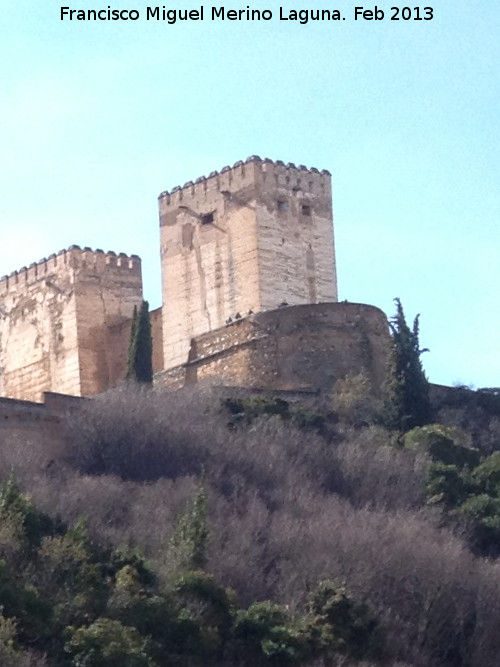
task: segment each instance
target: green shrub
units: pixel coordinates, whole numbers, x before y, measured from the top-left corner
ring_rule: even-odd
[[[371,614],[367,605],[353,600],[348,596],[344,588],[337,586],[332,581],[324,581],[319,583],[316,589],[309,597],[309,608],[311,616],[309,623],[309,630],[312,642],[316,647],[318,654],[332,655],[336,653],[342,653],[356,660],[369,659],[379,660],[384,654],[384,637],[380,626],[375,617]]]
[[[385,398],[384,403],[384,422],[388,425],[403,431],[416,426],[424,425],[430,421],[431,413],[431,407],[429,395],[429,384],[422,366],[421,355],[428,349],[420,349],[419,338],[419,314],[415,317],[412,328],[408,327],[400,299],[395,298],[397,313],[390,320],[392,339],[387,376],[384,389]]]
[[[0,613],[0,665],[3,667],[29,667],[33,664],[27,654],[19,649],[17,645],[16,628],[16,622],[10,618],[6,618]]]
[[[152,356],[152,344],[151,327],[149,311],[149,305],[147,301],[142,301],[139,311],[134,307],[129,345],[126,378],[130,380],[143,383],[152,384],[153,379]]]
[[[43,536],[51,534],[60,526],[46,515],[37,511],[28,496],[22,494],[16,478],[12,475],[0,485],[0,522],[4,539],[9,529],[13,547],[21,548],[25,551],[30,551],[39,546]]]
[[[302,406],[294,405],[278,397],[267,394],[256,394],[243,398],[233,398],[224,400],[224,404],[231,414],[233,424],[243,421],[249,423],[258,418],[258,417],[276,415],[285,421],[290,421],[301,428],[321,430],[325,424],[325,418],[321,415],[313,411]]]
[[[495,452],[474,469],[472,473],[472,479],[483,493],[497,497],[500,495],[500,452]]]
[[[204,491],[200,490],[195,495],[190,505],[178,520],[172,538],[170,546],[170,556],[173,561],[174,566],[180,569],[191,570],[203,569],[206,564],[206,546],[208,535],[206,515],[207,511],[207,497]]]
[[[500,555],[500,499],[494,498],[486,494],[477,495],[469,497],[461,506],[457,512],[468,520],[471,537],[471,542],[476,551],[482,555],[491,556],[496,556]]]
[[[409,449],[415,449],[427,452],[432,460],[447,465],[452,465],[461,468],[468,467],[472,468],[478,465],[480,461],[480,454],[478,450],[466,446],[457,442],[458,435],[457,430],[437,424],[433,424],[421,427],[417,427],[405,434],[403,442],[405,447]]]
[[[234,613],[234,606],[231,593],[222,587],[208,574],[193,571],[184,573],[174,581],[173,591],[180,610],[180,617],[197,623],[201,631],[201,645],[198,652],[202,654],[207,658],[221,656],[231,631]]]
[[[197,622],[181,617],[175,600],[156,594],[133,565],[127,564],[117,572],[112,592],[107,607],[107,613],[112,619],[120,621],[124,626],[135,627],[143,637],[148,637],[148,654],[161,665],[180,664],[182,655],[186,660],[201,653],[201,630]]]
[[[470,483],[468,477],[456,466],[438,462],[429,464],[427,475],[427,482],[426,486],[427,500],[428,504],[442,504],[449,509],[458,507],[465,501],[470,492]]]
[[[38,553],[38,561],[37,584],[46,597],[52,601],[56,623],[63,625],[82,623],[89,618],[94,618],[104,611],[109,593],[109,587],[103,576],[102,567],[97,553],[95,553],[83,522],[79,521],[74,527],[68,530],[64,535],[44,538]]]
[[[146,643],[135,628],[123,626],[120,622],[106,618],[100,618],[87,627],[76,628],[71,626],[67,628],[68,640],[64,649],[72,656],[72,664],[76,667],[154,667],[155,664],[146,653]]]
[[[252,604],[247,610],[238,611],[234,629],[235,646],[237,654],[243,658],[243,664],[252,667],[257,667],[261,665],[276,665],[280,667],[287,667],[300,664],[310,651],[307,638],[304,634],[294,628],[289,614],[285,608],[271,602],[260,602]]]

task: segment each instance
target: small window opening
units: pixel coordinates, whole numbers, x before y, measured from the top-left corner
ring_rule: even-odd
[[[211,213],[202,214],[201,217],[201,224],[205,225],[208,224],[213,224],[214,222],[214,212],[209,212]]]
[[[288,207],[288,202],[284,200],[278,200],[277,203],[277,210],[280,212],[284,212],[288,211],[289,205]]]
[[[303,204],[301,208],[302,214],[304,216],[311,216],[311,206],[309,205]]]

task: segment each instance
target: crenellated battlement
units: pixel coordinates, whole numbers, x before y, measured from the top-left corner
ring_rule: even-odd
[[[130,256],[124,253],[116,253],[112,251],[105,252],[100,249],[93,250],[89,247],[80,248],[79,246],[72,245],[66,253],[70,253],[75,267],[80,268],[87,267],[99,271],[109,271],[109,269],[116,269],[122,271],[140,274],[141,270],[141,260],[139,256],[134,254]]]
[[[151,315],[155,371],[178,368],[194,355],[202,366],[209,358],[220,358],[222,366],[235,350],[248,370],[248,378],[266,370],[275,351],[264,342],[278,339],[266,330],[257,342],[252,329],[261,313],[278,310],[278,322],[286,324],[288,315],[278,309],[286,305],[307,308],[337,301],[330,171],[254,155],[159,194],[161,268],[163,307]],[[49,390],[76,396],[92,396],[118,384],[125,378],[133,314],[143,300],[141,260],[138,256],[73,245],[0,278],[0,396],[37,401]],[[236,340],[236,334],[246,331],[252,340]],[[289,348],[294,354],[301,346],[290,339]],[[208,354],[203,349],[206,341],[210,342]],[[238,326],[225,326],[238,320]],[[219,331],[215,340],[210,334]]]
[[[88,247],[82,248],[76,244],[69,247],[22,268],[0,278],[0,295],[4,295],[12,289],[16,290],[25,285],[35,283],[56,272],[63,270],[91,269],[93,271],[107,271],[116,269],[121,272],[129,272],[140,276],[141,270],[141,260],[139,256],[135,255],[118,254],[112,251],[105,252],[100,249],[94,250]]]
[[[244,161],[238,161],[231,167],[227,165],[220,170],[187,182],[182,186],[176,186],[172,190],[162,192],[158,197],[161,208],[171,208],[186,205],[191,202],[200,202],[208,195],[212,198],[214,190],[223,194],[236,191],[248,186],[258,181],[265,187],[277,187],[318,194],[328,193],[330,188],[331,176],[330,172],[291,163],[286,164],[282,161],[275,161],[255,155],[249,157]]]

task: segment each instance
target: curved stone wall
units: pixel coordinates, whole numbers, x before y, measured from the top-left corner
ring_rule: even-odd
[[[156,379],[159,385],[176,387],[208,381],[220,385],[293,390],[329,390],[339,378],[363,372],[370,377],[375,388],[380,387],[384,378],[390,339],[387,319],[383,312],[373,306],[343,302],[292,306],[246,316],[216,330],[192,339],[189,357],[185,364],[158,374]]]

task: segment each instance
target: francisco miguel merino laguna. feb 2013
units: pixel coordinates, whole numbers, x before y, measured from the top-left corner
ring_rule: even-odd
[[[194,21],[205,20],[205,17],[215,21],[219,20],[240,21],[267,21],[273,19],[273,12],[269,9],[251,9],[249,5],[242,9],[228,9],[223,6],[206,8],[202,6],[198,9],[171,9],[166,6],[147,7],[140,11],[136,9],[114,9],[109,6],[107,8],[97,9],[73,9],[69,7],[61,7],[61,20],[94,21],[135,21],[141,19],[141,14],[147,20],[163,21],[170,24],[174,24],[178,21]],[[279,20],[288,20],[297,21],[305,25],[309,20],[316,21],[343,20],[340,10],[316,9],[290,10],[280,6],[279,11]]]

